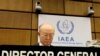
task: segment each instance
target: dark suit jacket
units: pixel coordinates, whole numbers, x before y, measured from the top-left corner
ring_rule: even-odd
[[[35,46],[40,46],[38,42]],[[52,46],[51,44],[50,46]]]

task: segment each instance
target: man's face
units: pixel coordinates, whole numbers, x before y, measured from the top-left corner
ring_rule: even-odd
[[[51,28],[44,28],[46,29],[42,29],[39,33],[40,38],[40,42],[45,46],[47,46],[51,45],[53,38],[54,34],[54,30]]]

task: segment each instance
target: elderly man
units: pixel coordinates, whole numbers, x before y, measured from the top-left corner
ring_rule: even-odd
[[[53,26],[47,23],[43,23],[45,24],[40,25],[38,34],[39,34],[40,43],[38,43],[38,46],[51,46],[51,45],[53,38],[55,30]]]

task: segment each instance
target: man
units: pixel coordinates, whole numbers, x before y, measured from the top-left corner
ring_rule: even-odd
[[[40,43],[37,45],[42,46],[51,46],[51,45],[53,38],[55,30],[53,26],[47,23],[43,23],[45,24],[40,25],[38,34],[39,34]]]

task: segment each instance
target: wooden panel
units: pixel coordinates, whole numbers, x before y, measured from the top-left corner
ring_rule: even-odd
[[[94,16],[99,16],[100,18],[100,4],[93,3],[93,7],[94,11],[95,11]]]
[[[11,10],[26,11],[32,11],[32,0],[0,0],[0,9]]]
[[[0,9],[7,9],[8,5],[8,0],[0,0]]]
[[[72,0],[74,1],[83,1],[81,2],[86,1],[84,2],[88,1],[92,1],[93,0]],[[73,1],[71,0],[69,0],[71,1]]]
[[[38,40],[38,33],[37,32],[39,31],[34,31],[36,30],[32,31],[32,34],[31,45],[33,45],[37,44]]]
[[[33,10],[31,11],[35,12],[36,1],[38,1],[36,0],[33,0]],[[41,0],[38,0],[39,1]]]
[[[100,33],[96,33],[96,40],[99,40],[100,42]]]
[[[38,29],[38,15],[34,14],[32,16],[32,29]]]
[[[93,0],[93,2],[100,2],[100,0]]]
[[[5,11],[0,11],[0,27],[4,27],[13,28],[31,28],[31,14],[30,13],[26,13],[14,12],[5,12],[7,11],[3,12]]]
[[[94,18],[91,18],[91,29],[93,33],[94,31]]]
[[[92,3],[83,2],[71,1],[69,1],[65,0],[65,14],[75,15],[79,15],[86,16],[87,14],[88,6],[92,5],[90,4]]]
[[[64,11],[63,0],[40,0],[42,8],[42,12],[45,13],[51,13],[64,14]]]
[[[95,40],[95,33],[92,33],[92,40]]]
[[[91,1],[92,3],[92,0],[81,0],[84,1]]]
[[[95,20],[95,32],[100,32],[100,18],[94,18]]]
[[[0,29],[0,45],[30,45],[30,30],[21,30],[7,29]]]

